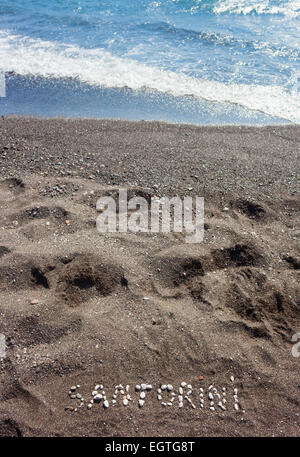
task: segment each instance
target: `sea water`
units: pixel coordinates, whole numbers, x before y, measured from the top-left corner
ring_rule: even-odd
[[[5,87],[0,94],[0,116],[14,113],[43,116],[90,117],[156,120],[202,124],[259,124],[300,123],[300,0],[156,0],[0,0],[0,78]]]

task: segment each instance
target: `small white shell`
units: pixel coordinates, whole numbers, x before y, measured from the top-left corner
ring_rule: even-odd
[[[224,411],[226,410],[225,406],[221,403],[223,402],[218,402],[218,406]]]

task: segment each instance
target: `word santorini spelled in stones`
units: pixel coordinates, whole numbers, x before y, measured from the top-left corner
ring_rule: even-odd
[[[224,386],[218,389],[212,384],[206,388],[202,387],[194,389],[192,385],[183,381],[176,390],[172,384],[160,384],[155,393],[152,385],[144,383],[135,385],[133,389],[134,393],[130,395],[130,385],[124,385],[120,384],[115,386],[113,393],[109,398],[106,393],[102,384],[95,384],[91,392],[87,405],[87,410],[100,406],[106,409],[120,405],[127,408],[131,403],[136,404],[139,408],[143,408],[149,398],[158,401],[163,408],[176,407],[180,409],[186,406],[192,409],[200,408],[202,410],[205,408],[212,412],[216,411],[225,412],[229,410],[244,413],[245,411],[240,404],[237,387],[229,388]],[[74,385],[70,387],[68,394],[70,399],[77,402],[77,407],[69,406],[64,409],[76,412],[85,405],[85,401],[79,390],[81,385]],[[234,383],[234,378],[232,375],[229,380]]]

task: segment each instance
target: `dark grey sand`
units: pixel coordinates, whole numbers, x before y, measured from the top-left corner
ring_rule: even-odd
[[[0,118],[0,317],[0,332],[6,336],[6,358],[0,362],[0,435],[62,436],[276,436],[299,435],[300,413],[300,358],[292,355],[292,336],[300,331],[299,254],[299,187],[298,183],[300,127],[200,127],[159,123],[94,120],[45,120],[30,118]],[[130,196],[203,196],[205,200],[205,238],[201,244],[186,244],[184,234],[140,234],[126,233],[100,234],[95,227],[97,197],[116,194],[120,186],[128,188]],[[177,396],[173,406],[162,407],[155,391],[161,383],[172,383],[177,394],[182,380],[192,384],[195,410],[186,402],[179,410]],[[220,392],[223,386],[227,388],[226,411],[210,411],[207,390],[212,383]],[[95,383],[103,384],[110,406],[106,411],[102,403],[86,409]],[[133,400],[126,408],[119,399],[114,407],[111,402],[115,384],[129,385]],[[134,386],[143,382],[152,383],[153,389],[147,396],[143,408],[139,409]],[[84,405],[78,409],[80,401],[69,399],[68,390],[79,383]],[[238,388],[240,411],[234,411],[233,388]],[[204,389],[204,409],[200,408],[200,387]]]

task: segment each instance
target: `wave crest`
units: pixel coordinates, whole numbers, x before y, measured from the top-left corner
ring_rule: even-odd
[[[117,57],[102,49],[95,49],[91,50],[69,45],[34,39],[24,36],[12,35],[7,31],[1,31],[0,36],[0,71],[8,72],[13,71],[21,75],[29,75],[60,78],[74,78],[91,85],[108,88],[117,87],[127,87],[134,90],[146,89],[170,94],[174,96],[193,96],[197,98],[215,102],[238,104],[248,109],[262,112],[266,114],[291,121],[300,124],[300,97],[298,93],[289,93],[277,86],[269,86],[226,84],[214,81],[193,78],[182,73],[177,73],[139,63],[133,60]]]

